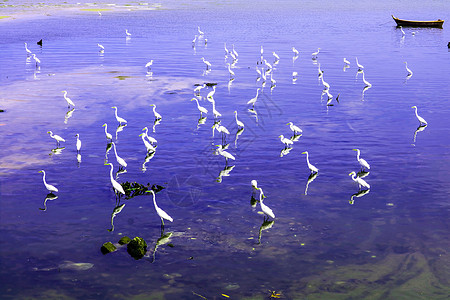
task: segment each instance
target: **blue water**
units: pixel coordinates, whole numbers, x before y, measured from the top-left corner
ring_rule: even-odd
[[[231,297],[261,299],[276,291],[288,299],[445,299],[449,293],[448,211],[450,163],[449,130],[449,78],[448,23],[443,29],[405,28],[405,37],[389,15],[407,19],[450,19],[450,5],[445,1],[409,2],[290,1],[277,5],[268,1],[250,2],[162,2],[159,6],[143,5],[119,6],[62,4],[39,7],[30,1],[3,8],[1,14],[15,17],[0,20],[0,110],[0,189],[0,279],[0,291],[3,298],[111,298],[190,299]],[[113,135],[119,155],[129,164],[117,180],[161,185],[166,188],[155,196],[160,207],[172,216],[175,222],[165,222],[165,233],[173,233],[169,241],[153,249],[161,235],[160,222],[149,195],[119,201],[126,204],[110,223],[113,209],[119,205],[112,188],[105,159],[119,169],[112,149],[105,158],[104,122]],[[203,125],[193,99],[195,84],[218,83],[214,97],[222,125],[228,127],[228,151],[237,159],[227,161],[215,152],[222,136],[213,130],[212,104],[205,98],[211,87],[201,90],[200,104],[209,110]],[[99,249],[108,240],[115,244],[124,236],[145,238],[148,245],[147,255],[138,261],[129,256],[125,247],[104,256]],[[251,180],[256,179],[267,197],[264,201],[276,214],[273,224],[265,223],[259,205],[251,206]],[[358,186],[347,174],[360,171],[354,148],[371,164],[370,172],[364,179],[371,185],[370,191],[357,198]],[[257,79],[261,45],[268,63],[274,64],[273,50],[281,57],[273,71],[274,87]],[[139,135],[146,126],[159,143],[155,155],[145,163],[146,150]],[[290,120],[304,131],[286,155],[278,135],[291,137]],[[232,82],[225,63],[233,63],[230,55],[225,59],[224,43],[239,53]],[[58,188],[57,199],[47,200],[40,169],[47,172],[47,181]],[[317,73],[319,64],[333,97],[329,106]],[[311,162],[319,169],[318,176],[308,183],[309,170],[303,152],[308,150]],[[66,139],[59,154],[54,153],[56,144],[46,132],[50,130]],[[129,122],[116,136],[117,124],[112,106]],[[76,106],[70,117],[61,90],[66,90]],[[24,41],[42,62],[38,69],[25,52]],[[355,57],[364,67],[365,78],[373,86],[366,88],[357,70]],[[257,88],[262,88],[255,106],[257,119],[246,103],[256,95]],[[235,109],[245,128],[236,141]],[[420,128],[412,107],[428,122],[427,128]],[[81,162],[77,162],[76,133],[82,141]],[[163,117],[160,123],[155,125],[151,103]],[[206,34],[192,47],[198,25]],[[94,264],[87,268],[67,267],[67,262]],[[101,14],[82,8],[109,8]],[[149,74],[144,65],[153,58],[154,62]],[[213,64],[207,73],[202,57]],[[414,74],[407,78],[405,60]],[[220,177],[221,171],[228,167],[229,176]],[[295,61],[292,46],[301,52]],[[317,60],[310,55],[321,47]],[[344,69],[343,57],[352,63]],[[98,42],[106,48],[99,53]],[[125,28],[133,35],[125,37]],[[42,48],[35,43],[42,38]],[[293,82],[293,71],[299,74]]]

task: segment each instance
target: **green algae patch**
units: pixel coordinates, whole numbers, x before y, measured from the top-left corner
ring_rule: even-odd
[[[0,19],[10,18],[12,16],[0,16]]]

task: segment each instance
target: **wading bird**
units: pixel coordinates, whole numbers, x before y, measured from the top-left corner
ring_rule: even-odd
[[[237,111],[234,111],[236,121],[238,128],[244,128],[244,123],[241,121],[237,119]]]
[[[203,56],[201,59],[202,59],[203,63],[205,63],[206,67],[207,70],[211,68],[211,63],[210,62],[205,60]]]
[[[76,145],[77,152],[80,152],[81,148],[81,140],[79,138],[79,134],[76,134],[75,137],[77,138]]]
[[[68,108],[70,108],[70,106],[76,107],[75,106],[75,105],[72,100],[68,97],[67,96],[67,91],[66,92],[65,90],[61,92],[64,93],[64,98],[66,101],[68,105]]]
[[[45,178],[46,176],[46,174],[44,170],[40,170],[42,171],[39,171],[39,173],[43,173],[43,182],[46,188],[49,192],[49,193],[58,192],[58,189],[54,186],[50,184],[47,183]]]
[[[201,114],[201,117],[203,113],[207,114],[208,112],[208,110],[204,107],[200,106],[197,98],[192,98],[191,101],[195,100],[197,104],[197,107]]]
[[[60,143],[61,142],[65,142],[65,138],[64,140],[61,136],[57,135],[54,135],[52,131],[50,131],[46,132],[51,135],[49,136],[54,139],[55,139],[55,140],[57,143],[57,147],[59,147]]]
[[[417,106],[413,106],[411,107],[415,109],[415,114],[417,118],[420,123],[420,125],[425,124],[423,125],[428,125],[426,121],[422,117],[418,115],[417,110]]]
[[[157,111],[156,113],[156,105],[154,104],[149,105],[152,106],[153,106],[153,111],[155,118],[155,120],[159,120],[163,118],[162,117]]]
[[[107,140],[111,140],[112,142],[112,138],[113,138],[111,134],[108,132],[107,131],[107,123],[105,123],[101,126],[104,127],[105,127],[105,135],[107,139]]]
[[[111,167],[110,170],[110,180],[114,190],[116,194],[120,196],[120,194],[118,193],[125,194],[125,192],[123,188],[120,183],[117,182],[113,177],[113,167],[112,163],[108,163],[104,165],[109,165]]]
[[[122,118],[117,115],[117,110],[118,110],[116,106],[114,106],[111,108],[115,109],[115,116],[116,120],[119,122],[119,125],[123,123],[127,123],[127,121],[126,120]]]
[[[361,170],[368,169],[370,169],[370,165],[367,162],[367,161],[362,158],[360,158],[360,150],[358,149],[352,149],[353,151],[357,151],[357,160],[361,166]]]
[[[308,151],[304,151],[303,153],[302,151],[302,154],[306,154],[306,159],[309,170],[310,168],[311,173],[317,173],[319,169],[317,168],[309,162],[309,155]]]
[[[165,211],[158,207],[157,203],[155,198],[156,198],[155,194],[153,190],[150,190],[150,194],[151,192],[153,196],[153,203],[156,211],[158,215],[161,219],[161,227],[164,228],[164,219],[169,220],[167,221],[173,222],[173,218],[168,215]]]
[[[112,141],[112,145],[114,149],[115,157],[116,155],[116,160],[120,166],[119,169],[122,168],[126,168],[127,166],[127,164],[124,159],[123,159],[119,156],[118,156],[115,143],[113,142]]]
[[[405,60],[404,64],[405,62],[406,71],[409,73],[406,75],[411,76],[413,75],[413,72],[408,68],[407,63]]]
[[[288,146],[293,145],[293,141],[289,139],[284,137],[284,135],[280,135],[279,137],[281,141],[281,142],[285,144],[285,147],[290,147]]]
[[[364,188],[370,189],[370,186],[366,181],[359,177],[357,177],[356,172],[354,172],[354,171],[350,173],[349,176],[352,176],[353,181],[357,182],[359,186],[359,189],[361,189],[361,187],[366,187]]]
[[[291,132],[292,130],[295,136],[298,133],[302,133],[302,129],[301,129],[297,126],[292,123],[294,122],[290,122],[286,124],[289,125],[291,130]]]
[[[317,51],[312,53],[312,57],[313,59],[317,59],[317,57],[319,53],[321,48],[317,48],[319,49]]]
[[[275,217],[275,216],[272,210],[268,206],[263,203],[264,194],[261,187],[260,189],[259,187],[260,193],[260,197],[259,201],[260,203],[261,209],[265,215],[274,219]]]

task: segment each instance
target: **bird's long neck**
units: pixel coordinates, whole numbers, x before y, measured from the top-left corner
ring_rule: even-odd
[[[236,121],[238,121],[237,116],[237,112],[235,112],[235,117]]]
[[[47,185],[46,180],[46,175],[44,170],[43,175],[43,181],[45,185]]]
[[[309,155],[310,154],[306,153],[306,160],[308,165],[310,165],[309,159]]]
[[[117,108],[115,108],[115,115],[117,119],[118,117],[117,112]]]
[[[114,148],[115,155],[117,156],[117,153],[115,143],[112,143]]]
[[[111,181],[114,180],[113,175],[113,166],[114,165],[110,164],[110,168],[111,166],[110,171],[110,177]]]
[[[357,176],[355,172],[353,172],[352,178],[355,182],[356,180],[356,178]]]
[[[417,107],[415,107],[415,114],[417,118],[419,117],[417,111]]]
[[[158,207],[156,201],[155,193],[153,192],[152,191],[153,197],[153,203],[156,210]]]
[[[105,129],[105,134],[109,133],[107,131],[107,125],[103,126],[105,127],[104,131]]]
[[[359,162],[360,158],[360,152],[361,151],[357,150],[357,159]]]

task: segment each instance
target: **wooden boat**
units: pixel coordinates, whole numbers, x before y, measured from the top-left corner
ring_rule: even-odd
[[[429,21],[421,21],[405,20],[397,18],[392,15],[392,17],[397,24],[397,26],[401,26],[418,27],[433,27],[442,28],[443,26],[444,20],[438,19],[439,20]]]

